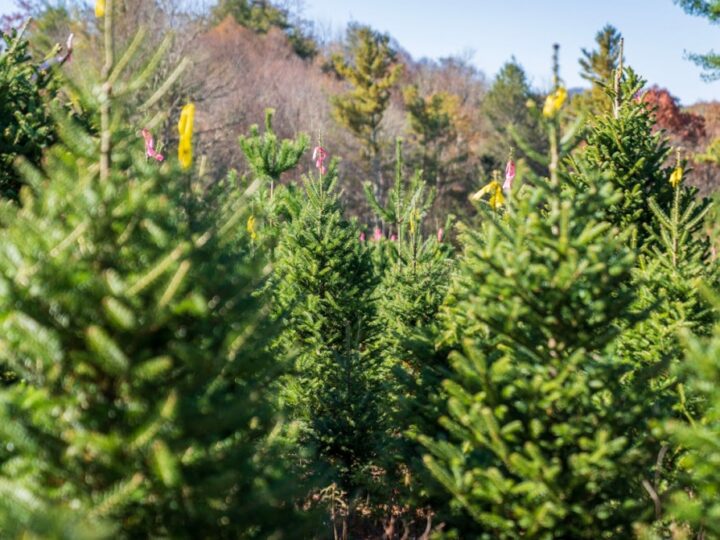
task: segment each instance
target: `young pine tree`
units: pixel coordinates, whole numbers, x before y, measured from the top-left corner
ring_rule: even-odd
[[[654,199],[650,199],[649,206],[654,218],[648,231],[649,237],[646,250],[640,257],[635,277],[638,293],[636,308],[639,312],[649,310],[649,317],[626,333],[622,340],[625,354],[641,368],[656,371],[658,385],[666,390],[657,393],[666,397],[668,389],[673,397],[676,405],[679,400],[674,390],[677,379],[668,377],[683,360],[685,353],[679,338],[682,332],[691,332],[699,336],[708,335],[717,319],[716,312],[702,296],[697,286],[703,282],[712,287],[717,286],[719,277],[717,264],[710,259],[709,241],[704,232],[704,220],[711,207],[708,200],[697,200],[697,189],[685,187],[679,178],[673,187],[673,204],[665,210]],[[665,414],[671,415],[671,407],[666,407]],[[674,171],[683,171],[679,165]]]
[[[650,208],[650,202],[653,198],[659,207],[665,209],[670,208],[673,198],[673,189],[668,180],[671,171],[664,165],[671,149],[662,134],[654,130],[655,120],[647,105],[635,98],[644,85],[644,81],[637,76],[631,68],[625,68],[615,88],[607,89],[614,102],[613,111],[596,117],[588,135],[586,148],[578,158],[572,180],[577,186],[588,185],[593,181],[593,172],[589,176],[583,171],[594,171],[604,173],[622,195],[617,203],[607,209],[606,219],[621,229],[632,226],[636,227],[638,246],[642,244],[647,235],[648,227],[655,218]]]
[[[414,174],[408,182],[404,176],[401,140],[396,145],[396,164],[395,183],[388,195],[388,203],[383,207],[376,199],[369,184],[365,183],[365,193],[370,205],[395,235],[391,260],[382,273],[377,298],[378,311],[377,316],[378,324],[383,330],[379,337],[380,351],[391,362],[406,361],[408,351],[404,349],[403,342],[417,329],[431,324],[444,298],[450,267],[450,244],[443,242],[447,223],[436,231],[427,234],[426,217],[435,199],[435,189],[429,189],[419,173]]]
[[[652,439],[636,428],[643,423],[642,411],[622,390],[620,378],[625,368],[611,354],[613,342],[629,317],[634,294],[629,284],[635,256],[627,245],[627,234],[594,217],[606,205],[615,203],[619,196],[602,180],[585,192],[575,193],[556,184],[539,181],[511,202],[503,214],[488,211],[480,229],[468,229],[463,236],[464,251],[443,312],[445,345],[451,349],[452,374],[443,385],[449,397],[446,415],[439,420],[449,436],[421,439],[430,451],[425,464],[451,495],[453,508],[471,519],[457,530],[459,537],[496,538],[622,538],[632,536],[632,524],[652,511],[639,483],[654,459]]]
[[[269,198],[273,199],[274,187],[279,181],[282,174],[296,167],[309,142],[307,135],[301,133],[296,140],[283,139],[279,140],[272,127],[272,119],[275,111],[269,108],[265,112],[265,132],[261,135],[257,125],[251,126],[249,135],[239,137],[239,145],[254,177],[268,183],[270,188]]]
[[[380,359],[369,354],[368,345],[374,338],[372,297],[375,285],[372,263],[364,244],[359,241],[357,228],[345,219],[337,191],[335,166],[331,165],[325,174],[305,179],[304,200],[298,215],[286,226],[278,246],[274,271],[274,315],[282,321],[283,331],[276,344],[276,350],[295,356],[295,371],[284,380],[281,396],[289,417],[300,424],[300,445],[316,450],[317,460],[306,474],[329,475],[329,481],[337,483],[341,489],[352,496],[364,481],[364,474],[377,455],[377,441],[383,434],[385,413],[379,393]]]
[[[176,160],[160,165],[148,147],[144,156],[136,127],[127,124],[117,69],[113,52],[113,1],[106,0],[104,17],[107,66],[102,76],[100,97],[88,89],[84,98],[101,109],[99,138],[66,121],[61,127],[62,143],[50,151],[43,172],[24,164],[25,187],[21,192],[22,207],[8,202],[0,210],[3,238],[0,254],[0,362],[7,364],[19,380],[0,389],[0,486],[16,496],[0,504],[0,537],[13,537],[15,531],[37,535],[46,534],[25,507],[51,507],[63,515],[110,524],[116,538],[211,538],[270,537],[286,525],[276,515],[293,515],[278,489],[281,467],[266,438],[275,424],[270,412],[267,390],[283,363],[266,352],[274,334],[266,319],[263,297],[252,294],[264,280],[262,266],[241,226],[250,208],[244,196],[231,192],[213,206],[218,210],[189,217],[186,184],[194,179],[191,161],[192,120],[187,113],[181,123],[180,169]],[[116,78],[115,95],[110,95],[108,77]]]
[[[386,407],[390,415],[390,434],[383,446],[383,467],[385,471],[384,499],[394,511],[389,517],[390,521],[401,521],[408,533],[416,520],[421,529],[427,525],[416,513],[418,506],[427,506],[428,501],[425,495],[427,475],[422,464],[419,446],[413,437],[408,437],[408,432],[417,433],[418,425],[428,423],[437,417],[437,388],[440,378],[433,344],[438,330],[437,315],[446,293],[452,268],[452,247],[445,236],[445,228],[428,231],[427,215],[434,198],[434,190],[428,188],[417,172],[409,181],[404,178],[401,146],[398,140],[395,184],[389,194],[387,206],[382,207],[373,197],[370,188],[366,185],[366,194],[372,207],[397,235],[396,240],[387,244],[393,248],[389,263],[383,270],[377,294],[377,339],[373,345],[375,353],[383,360]]]
[[[701,283],[717,289],[719,273],[716,263],[710,259],[709,242],[704,231],[704,220],[710,208],[708,201],[696,199],[696,189],[682,186],[682,169],[679,164],[671,178],[674,194],[672,206],[667,209],[660,208],[654,199],[650,199],[650,209],[655,219],[650,230],[645,252],[641,254],[634,278],[637,297],[632,309],[643,315],[641,321],[627,329],[620,338],[617,351],[630,368],[624,379],[626,391],[645,396],[643,404],[647,411],[645,416],[657,426],[673,419],[676,426],[685,423],[691,425],[706,412],[702,393],[698,393],[694,387],[686,388],[687,376],[685,344],[681,337],[690,333],[707,338],[717,320],[717,313],[698,289]],[[666,437],[658,452],[652,481],[646,480],[644,486],[653,499],[658,526],[667,525],[674,517],[666,512],[666,506],[663,502],[669,492],[677,489],[677,481],[683,477],[684,450],[674,441]]]
[[[257,125],[251,126],[249,134],[239,138],[239,144],[251,173],[251,178],[260,182],[259,188],[253,198],[252,212],[246,224],[246,228],[254,242],[269,249],[271,258],[274,258],[274,249],[282,230],[282,222],[297,214],[300,205],[294,185],[281,186],[279,182],[283,174],[295,168],[299,162],[308,145],[308,136],[301,132],[295,139],[279,139],[272,127],[273,109],[266,109],[265,114],[265,131],[261,135]],[[225,181],[231,184],[237,183],[237,174],[234,170]],[[228,189],[218,185],[217,189]]]

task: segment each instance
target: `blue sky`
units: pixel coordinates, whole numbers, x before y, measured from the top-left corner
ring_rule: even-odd
[[[595,33],[607,23],[613,24],[625,37],[626,60],[650,83],[666,87],[686,105],[701,100],[720,99],[720,81],[708,84],[700,80],[700,69],[684,58],[684,51],[705,52],[715,47],[720,50],[720,26],[713,26],[703,19],[687,15],[670,0],[450,0],[436,1],[414,0],[305,0],[305,17],[337,30],[350,20],[370,24],[377,29],[391,33],[403,47],[416,57],[438,57],[473,50],[473,63],[490,77],[514,54],[538,87],[549,86],[552,48],[554,42],[560,43],[561,75],[570,87],[584,84],[579,76],[578,60],[581,48],[593,48]]]
[[[666,87],[686,105],[701,100],[720,99],[720,82],[706,83],[700,80],[700,69],[684,58],[685,51],[702,52],[720,48],[720,26],[713,26],[703,19],[687,15],[670,0],[336,0],[305,0],[304,16],[338,34],[348,21],[367,23],[380,30],[388,32],[415,57],[439,57],[473,51],[472,62],[490,78],[513,54],[525,68],[534,84],[541,88],[549,85],[551,48],[554,41],[561,44],[561,74],[569,87],[584,84],[578,73],[578,62],[581,48],[593,48],[595,32],[607,23],[615,25],[626,38],[626,60],[651,83]],[[13,7],[13,0],[0,0],[0,13],[4,13]]]

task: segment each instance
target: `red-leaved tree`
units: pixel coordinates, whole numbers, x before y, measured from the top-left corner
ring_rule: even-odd
[[[695,145],[705,137],[705,121],[702,116],[689,112],[683,111],[678,104],[678,99],[670,94],[669,90],[654,85],[644,93],[642,100],[654,109],[658,127],[667,131],[671,139],[675,144],[684,144]]]

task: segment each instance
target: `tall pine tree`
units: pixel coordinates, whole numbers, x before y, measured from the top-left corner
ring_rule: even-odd
[[[363,147],[363,155],[370,163],[369,174],[372,180],[376,196],[380,199],[384,198],[387,187],[382,173],[384,140],[382,136],[381,123],[391,96],[391,91],[398,81],[402,68],[396,59],[396,53],[390,45],[390,36],[379,33],[366,26],[351,24],[348,29],[347,38],[349,58],[340,54],[333,56],[333,67],[340,77],[348,82],[351,87],[349,91],[332,99],[334,117],[359,140]]]
[[[582,56],[579,61],[581,68],[581,77],[592,84],[590,91],[582,97],[583,107],[595,113],[609,112],[612,107],[612,100],[605,89],[612,87],[615,73],[622,61],[620,57],[622,53],[622,37],[616,28],[608,24],[596,34],[595,39],[598,48],[593,50],[582,49]]]

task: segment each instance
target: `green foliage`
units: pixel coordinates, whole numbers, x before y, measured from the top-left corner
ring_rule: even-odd
[[[716,0],[673,0],[689,14],[707,18],[710,22],[715,23],[720,19],[720,1]],[[707,81],[713,81],[720,78],[720,56],[712,51],[706,54],[689,54],[688,57],[702,68],[706,72],[701,76]]]
[[[482,105],[483,110],[494,130],[491,150],[498,166],[506,157],[509,149],[515,144],[511,129],[515,137],[527,142],[532,148],[533,153],[543,155],[547,153],[549,146],[547,137],[540,124],[540,120],[528,107],[528,101],[537,99],[530,86],[523,69],[514,58],[503,65],[488,91]],[[539,174],[547,169],[536,165],[535,172]]]
[[[437,315],[448,288],[453,251],[445,236],[445,228],[427,232],[426,218],[434,196],[433,190],[428,190],[417,173],[408,181],[403,178],[401,146],[398,140],[395,187],[390,191],[388,206],[381,208],[366,185],[366,195],[383,220],[391,225],[397,233],[395,242],[380,241],[376,246],[386,246],[392,251],[388,264],[375,270],[381,278],[377,294],[377,338],[373,346],[376,354],[383,360],[386,403],[391,419],[391,436],[384,441],[383,463],[387,477],[384,497],[410,507],[427,504],[427,483],[429,479],[421,460],[422,451],[414,436],[428,424],[434,424],[441,399],[437,390],[440,378],[435,359],[434,342],[438,330]]]
[[[572,176],[576,184],[588,186],[593,182],[592,175],[596,172],[604,173],[622,195],[618,202],[607,209],[607,219],[620,228],[635,226],[641,245],[647,235],[647,227],[656,219],[650,208],[650,201],[654,199],[660,208],[669,208],[673,199],[673,189],[669,182],[670,170],[664,165],[671,149],[662,134],[654,130],[654,119],[652,111],[635,97],[644,85],[644,81],[637,76],[632,69],[626,68],[618,89],[608,89],[608,94],[618,105],[616,112],[596,116],[587,139],[587,146],[577,161],[576,174]]]
[[[14,29],[10,34],[1,34],[5,49],[0,52],[0,197],[16,199],[23,182],[14,165],[16,158],[21,157],[34,164],[39,164],[44,149],[53,143],[56,137],[56,127],[50,111],[50,103],[56,94],[57,88],[52,67],[43,68],[34,62],[29,54],[29,43]]]
[[[692,333],[698,336],[707,336],[717,320],[717,313],[700,293],[699,286],[702,282],[716,288],[718,284],[718,271],[716,263],[710,260],[709,243],[703,229],[704,219],[710,209],[708,200],[696,200],[696,190],[679,184],[675,187],[672,205],[666,212],[651,198],[650,205],[654,220],[645,252],[641,254],[634,278],[637,295],[633,308],[641,317],[641,321],[626,330],[620,338],[617,351],[630,368],[624,379],[626,392],[643,396],[643,405],[654,424],[661,425],[671,419],[676,423],[694,424],[694,418],[702,417],[705,407],[702,396],[692,388],[687,388],[687,374],[685,354],[686,345],[680,337]],[[674,516],[665,514],[664,503],[668,492],[677,489],[679,481],[687,475],[683,473],[684,450],[671,443],[677,441],[665,441],[658,455],[652,485],[648,482],[644,487],[654,495],[656,518],[664,520],[655,527],[667,526]]]
[[[0,510],[0,536],[93,537],[111,533],[113,538],[208,538],[269,537],[280,533],[289,521],[277,522],[277,512],[292,516],[282,463],[269,436],[276,426],[267,390],[286,366],[281,358],[270,355],[269,346],[276,334],[267,317],[266,296],[255,294],[265,281],[264,262],[240,227],[250,210],[249,198],[236,191],[213,192],[217,199],[198,201],[199,189],[192,171],[180,172],[176,161],[161,166],[144,158],[136,127],[129,125],[122,95],[131,86],[118,80],[128,53],[114,66],[112,50],[112,19],[109,13],[105,44],[108,60],[100,93],[78,87],[87,102],[99,101],[100,137],[59,116],[61,142],[49,151],[41,171],[25,159],[19,205],[7,201],[0,209],[3,240],[0,255],[0,364],[7,365],[17,379],[0,390],[0,484],[5,495]],[[117,94],[110,96],[108,80],[116,81]]]
[[[434,202],[436,191],[432,188],[428,188],[422,177],[422,171],[417,171],[407,183],[404,178],[404,160],[402,150],[403,141],[399,138],[396,142],[396,152],[394,184],[388,195],[386,204],[382,205],[376,196],[371,182],[365,182],[363,186],[366,198],[370,206],[383,223],[396,233],[396,237],[403,237],[409,232],[415,237],[418,227],[422,225],[422,221]]]
[[[443,242],[446,228],[450,226],[450,220],[434,234],[427,234],[425,220],[434,200],[435,191],[428,188],[418,172],[407,181],[403,173],[402,141],[398,140],[396,146],[396,171],[394,188],[389,192],[387,205],[382,207],[373,194],[369,182],[364,185],[368,202],[380,218],[395,234],[395,240],[389,243],[380,242],[391,248],[389,260],[381,267],[375,267],[375,274],[381,277],[377,298],[377,322],[382,331],[376,344],[379,353],[391,366],[411,362],[407,341],[412,339],[415,332],[422,331],[434,323],[435,316],[446,292],[450,267],[451,247]]]
[[[690,423],[679,420],[672,420],[666,426],[675,443],[683,448],[686,452],[681,461],[680,466],[683,473],[684,484],[672,494],[669,505],[669,516],[678,521],[691,525],[700,537],[711,539],[720,538],[720,506],[718,496],[718,488],[720,480],[720,336],[717,329],[710,340],[695,338],[690,339],[684,370],[688,390],[700,398],[704,414]]]
[[[369,253],[358,239],[358,229],[344,218],[336,189],[336,169],[332,165],[327,175],[305,179],[304,201],[299,213],[285,228],[277,250],[277,262],[274,269],[275,288],[273,313],[282,323],[284,329],[275,349],[296,357],[296,370],[284,380],[281,395],[290,418],[299,421],[301,426],[300,443],[316,449],[320,458],[316,472],[327,466],[332,478],[347,492],[358,487],[358,477],[378,453],[377,442],[384,428],[382,401],[379,394],[380,360],[369,353],[367,347],[374,335],[372,296],[375,284]]]
[[[117,18],[142,4],[133,0],[106,10],[105,20],[76,21],[74,10],[29,7],[44,15],[36,37],[77,22],[91,44],[104,31],[103,71],[99,78],[88,68],[61,90],[84,117],[73,119],[58,106],[55,58],[35,67],[21,36],[6,36],[0,62],[0,178],[6,199],[0,209],[0,538],[303,538],[328,536],[313,520],[325,506],[336,538],[414,537],[563,539],[720,537],[718,494],[718,323],[713,297],[720,275],[705,232],[711,206],[682,184],[684,161],[670,174],[667,141],[655,131],[653,112],[636,97],[644,82],[629,69],[620,70],[620,36],[610,25],[597,34],[597,50],[583,50],[583,76],[594,85],[585,98],[570,101],[559,75],[557,46],[551,93],[540,97],[514,60],[504,66],[481,105],[493,129],[481,159],[493,172],[491,210],[481,205],[476,221],[458,225],[463,253],[456,258],[448,227],[429,224],[440,186],[451,184],[452,168],[478,140],[466,126],[481,83],[443,62],[411,74],[402,96],[412,142],[407,167],[397,141],[394,185],[384,158],[389,146],[382,127],[402,69],[388,35],[351,24],[343,53],[331,57],[332,68],[348,92],[330,99],[335,117],[362,144],[367,202],[376,215],[376,234],[366,239],[342,206],[336,160],[325,170],[323,148],[313,176],[287,183],[310,142],[305,134],[282,140],[272,128],[273,111],[238,140],[250,173],[230,172],[218,181],[173,158],[174,137],[162,137],[165,159],[142,150],[141,129],[157,135],[188,88],[167,96],[189,62],[161,63],[172,37],[155,46]],[[316,51],[303,23],[278,3],[264,0],[226,0],[213,9],[216,20],[229,15],[257,33],[284,31],[303,58]],[[519,157],[523,186],[503,190],[497,167],[509,153]],[[151,5],[142,5],[184,32],[200,21],[195,14]],[[716,19],[715,2],[679,1],[687,10]],[[192,131],[183,128],[183,154],[190,157]],[[596,113],[586,143],[583,112]],[[130,47],[115,59],[115,36]]]
[[[274,531],[273,514],[282,505],[271,489],[278,469],[262,441],[273,425],[262,389],[271,382],[279,362],[271,362],[265,347],[273,335],[263,322],[262,299],[250,296],[262,279],[260,261],[252,257],[247,236],[238,237],[233,226],[248,210],[241,198],[203,222],[203,231],[193,231],[184,212],[176,169],[155,170],[143,160],[134,135],[115,133],[114,167],[109,180],[99,182],[93,144],[83,149],[71,141],[51,153],[48,169],[52,175],[36,198],[26,193],[22,210],[8,205],[3,210],[4,241],[0,262],[2,280],[0,310],[3,327],[2,358],[23,382],[0,391],[0,423],[6,445],[0,456],[0,478],[43,499],[121,524],[123,537],[228,537]],[[92,142],[77,130],[74,139]]]
[[[349,83],[351,87],[347,93],[332,97],[333,113],[337,121],[351,132],[362,143],[365,155],[371,162],[371,173],[377,194],[381,198],[385,193],[381,175],[383,142],[381,136],[381,122],[385,111],[388,107],[392,89],[397,82],[403,66],[396,62],[396,52],[391,48],[389,36],[381,34],[366,26],[352,24],[348,27],[347,38],[350,59],[338,53],[332,59],[334,69],[340,77]]]
[[[308,136],[302,133],[294,140],[284,139],[280,141],[272,128],[272,120],[275,110],[267,109],[265,113],[265,131],[261,136],[257,124],[251,126],[249,135],[239,137],[239,144],[251,171],[255,177],[264,180],[269,180],[272,190],[275,183],[279,181],[282,174],[296,167],[309,142]]]
[[[611,345],[629,316],[634,293],[629,283],[635,255],[627,246],[627,235],[594,218],[602,207],[618,200],[608,183],[596,182],[597,188],[578,194],[543,183],[525,190],[502,217],[489,212],[480,230],[468,229],[463,236],[464,252],[445,307],[445,341],[451,348],[452,376],[443,384],[449,396],[448,413],[440,421],[450,434],[449,440],[422,438],[432,454],[425,459],[430,470],[453,496],[455,506],[475,519],[475,526],[459,531],[460,537],[499,538],[604,538],[631,537],[633,523],[650,509],[638,482],[653,460],[647,433],[642,432],[642,410],[624,393],[620,381],[624,368],[611,354]]]
[[[592,85],[589,94],[583,97],[583,107],[597,113],[610,112],[613,104],[612,100],[606,91],[613,83],[615,73],[620,63],[622,36],[614,26],[608,24],[596,34],[595,40],[598,48],[593,50],[582,49],[582,56],[579,61],[581,68],[581,76]]]
[[[650,199],[650,208],[655,217],[647,252],[641,255],[636,280],[638,284],[638,310],[651,310],[652,314],[645,323],[637,326],[629,335],[639,340],[632,355],[637,363],[656,367],[661,366],[660,374],[664,375],[674,370],[674,366],[683,360],[684,352],[678,337],[681,333],[690,331],[698,335],[707,335],[717,318],[715,313],[698,291],[698,285],[703,282],[716,287],[719,275],[716,263],[710,260],[709,242],[703,231],[704,219],[711,207],[707,200],[696,200],[696,189],[678,186],[675,190],[673,202],[668,212],[663,211],[654,200]]]

